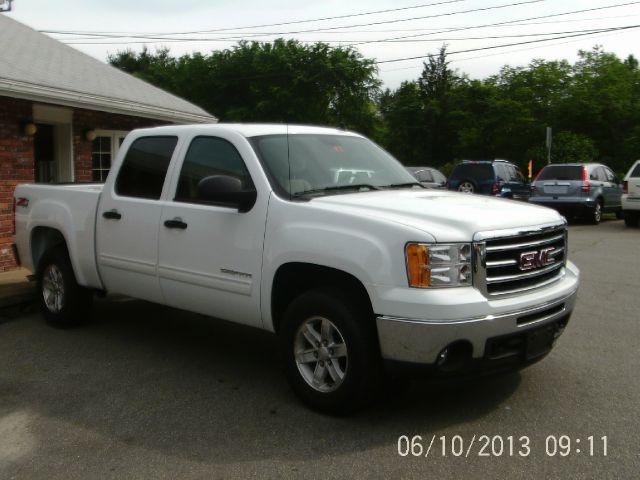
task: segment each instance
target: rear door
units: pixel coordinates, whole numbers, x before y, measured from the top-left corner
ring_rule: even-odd
[[[128,150],[118,171],[115,181],[107,184],[100,201],[96,222],[96,247],[98,268],[105,287],[109,292],[120,293],[155,302],[163,302],[157,275],[158,247],[158,231],[162,206],[160,202],[170,162],[178,142],[178,136],[146,136],[134,140]]]
[[[206,203],[198,199],[197,186],[199,181],[208,176],[227,175],[240,179],[245,189],[254,184],[253,180],[258,174],[256,169],[252,177],[240,151],[247,155],[255,155],[246,141],[228,132],[215,135],[197,136],[190,140],[182,164],[177,169],[168,198],[162,209],[159,237],[159,276],[165,304],[211,316],[256,326],[261,326],[260,305],[260,286],[263,244],[269,194],[263,188],[258,190],[257,200],[249,212],[239,213],[237,208]],[[258,168],[256,159],[252,164],[254,169]]]

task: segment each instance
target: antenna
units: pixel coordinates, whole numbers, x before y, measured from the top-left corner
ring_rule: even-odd
[[[289,200],[292,200],[292,196],[291,177],[291,168],[290,155],[289,134],[289,126],[287,121],[286,128],[287,150],[287,154],[288,176],[288,185],[287,185],[289,193]]]
[[[7,12],[11,11],[11,5],[13,0],[0,0],[0,12]]]

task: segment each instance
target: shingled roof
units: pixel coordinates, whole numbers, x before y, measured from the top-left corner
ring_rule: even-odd
[[[217,122],[216,118],[197,106],[96,59],[32,29],[10,18],[5,14],[0,14],[0,95],[62,105],[137,116],[178,123],[192,123]]]

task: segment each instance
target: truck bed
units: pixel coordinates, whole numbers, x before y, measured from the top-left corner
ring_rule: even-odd
[[[24,184],[16,186],[15,199],[27,198],[27,204],[16,206],[16,244],[22,265],[35,273],[39,257],[42,253],[39,243],[44,232],[48,227],[63,233],[68,247],[75,275],[80,284],[95,288],[102,288],[96,265],[95,246],[95,221],[98,202],[103,188],[102,184]]]

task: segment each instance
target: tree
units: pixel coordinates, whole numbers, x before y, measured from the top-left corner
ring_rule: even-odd
[[[145,49],[140,53],[120,52],[108,58],[111,64],[199,105],[224,121],[312,123],[338,126],[342,125],[370,134],[375,130],[375,99],[379,92],[380,81],[376,78],[376,68],[372,60],[365,59],[352,48],[332,47],[323,43],[308,45],[292,40],[279,39],[271,43],[241,42],[232,48],[213,52],[209,55],[195,54],[185,55],[177,59],[169,57],[167,49],[152,55]]]
[[[424,121],[424,134],[423,139],[425,152],[428,159],[437,166],[451,159],[457,139],[455,130],[451,129],[451,100],[452,92],[462,80],[455,71],[451,70],[446,55],[446,45],[442,45],[437,55],[428,55],[428,61],[423,63],[423,70],[418,82],[423,101]]]
[[[422,139],[425,129],[423,123],[423,104],[419,87],[417,82],[403,82],[399,88],[393,92],[387,89],[381,96],[379,102],[380,111],[385,120],[386,134],[384,141],[385,147],[405,165],[423,165],[426,161],[426,156]]]

